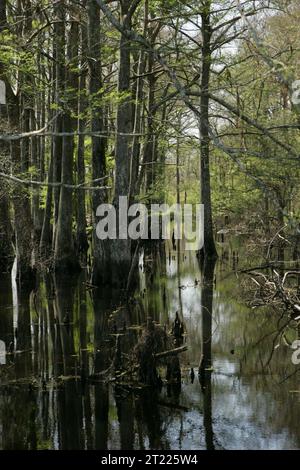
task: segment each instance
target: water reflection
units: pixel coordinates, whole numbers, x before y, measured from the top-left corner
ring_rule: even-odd
[[[213,288],[214,280],[215,260],[210,261],[204,260],[202,268],[201,291],[202,295],[201,309],[202,321],[202,353],[199,366],[199,381],[201,386],[201,390],[203,394],[203,422],[205,433],[206,448],[209,450],[214,450],[213,430],[212,419],[212,363],[212,336],[213,332],[212,328],[213,308]]]
[[[34,292],[15,286],[13,302],[11,279],[6,276],[0,278],[0,339],[6,348],[5,363],[0,364],[0,448],[5,449],[139,449],[300,448],[300,428],[299,379],[291,362],[291,349],[281,342],[267,365],[277,332],[284,319],[266,309],[250,310],[243,305],[236,276],[232,271],[240,261],[235,248],[224,250],[216,266],[209,263],[200,264],[194,254],[177,245],[175,250],[154,246],[141,255],[139,263],[139,286],[133,299],[126,303],[121,292],[90,288],[84,272],[80,277],[68,280],[50,275],[40,279]],[[161,391],[134,389],[125,381],[115,384],[113,370],[121,372],[149,316],[169,332],[172,328],[176,313],[184,326],[183,343],[188,345],[188,351],[180,356],[181,378],[180,383],[164,384]],[[290,330],[291,339],[298,332]]]

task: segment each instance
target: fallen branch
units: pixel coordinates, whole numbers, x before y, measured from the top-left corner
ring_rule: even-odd
[[[188,350],[187,346],[181,346],[181,347],[170,350],[155,354],[154,356],[156,359],[160,359],[165,357],[174,356],[181,353],[182,353]]]
[[[262,270],[266,269],[273,268],[275,263],[270,262],[270,263],[263,265],[252,267],[247,269],[243,269],[236,271],[239,273],[248,273],[252,272],[256,270]]]
[[[248,275],[258,288],[255,294],[255,300],[254,307],[265,305],[278,304],[278,301],[287,310],[291,312],[294,319],[299,319],[300,307],[300,299],[297,290],[298,289],[285,287],[285,284],[289,276],[300,276],[300,271],[287,271],[282,277],[273,267],[272,272],[273,273],[272,278],[259,272],[255,272],[254,270],[245,270],[244,273]],[[256,298],[259,294],[259,299]],[[259,303],[256,302],[259,300]]]

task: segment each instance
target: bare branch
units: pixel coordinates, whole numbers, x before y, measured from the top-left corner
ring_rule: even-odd
[[[13,175],[8,175],[4,173],[0,172],[0,177],[14,182],[20,184],[27,186],[48,187],[63,187],[69,189],[75,190],[94,191],[100,191],[110,189],[110,187],[108,186],[97,187],[91,186],[86,186],[81,184],[77,185],[64,184],[59,182],[54,182],[50,183],[32,180],[24,180]],[[107,176],[103,177],[103,178],[92,181],[91,183],[96,183],[109,177]]]

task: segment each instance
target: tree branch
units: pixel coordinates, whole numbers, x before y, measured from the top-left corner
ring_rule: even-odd
[[[27,186],[48,187],[63,187],[69,189],[76,190],[93,191],[106,190],[111,188],[108,186],[96,187],[90,186],[85,186],[81,184],[77,185],[64,184],[59,182],[54,182],[50,183],[32,180],[24,180],[15,176],[7,174],[0,172],[0,177],[14,182],[20,184]],[[109,177],[107,176],[100,179],[94,180],[90,183],[96,183]]]
[[[176,356],[176,355],[184,352],[188,350],[187,346],[181,346],[181,347],[170,350],[155,354],[155,358],[158,359],[159,359],[171,356]]]

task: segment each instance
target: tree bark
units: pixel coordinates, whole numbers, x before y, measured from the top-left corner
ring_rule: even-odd
[[[53,54],[55,62],[54,78],[55,84],[55,104],[59,111],[62,111],[62,101],[65,82],[65,23],[64,1],[60,2],[56,2],[54,6],[54,18],[57,21],[54,26],[54,37]],[[63,148],[63,138],[59,135],[55,135],[53,139],[53,182],[61,182],[61,177],[62,156]],[[54,203],[54,211],[53,236],[52,238],[54,250],[56,235],[60,195],[60,187],[53,189]],[[57,117],[55,123],[55,133],[58,134],[63,131],[63,116],[61,112]]]
[[[88,7],[88,25],[89,69],[90,79],[89,86],[91,113],[91,131],[100,133],[104,131],[104,116],[103,107],[99,104],[95,104],[93,100],[100,100],[99,92],[102,87],[101,52],[100,11],[95,0],[89,0],[87,5]],[[102,284],[107,281],[108,273],[108,244],[98,239],[96,235],[96,221],[95,217],[98,206],[107,201],[107,195],[105,191],[93,191],[92,196],[93,222],[93,241],[94,255],[93,262],[92,283],[96,285]],[[96,136],[92,136],[92,174],[93,180],[103,178],[106,174],[106,138]],[[101,186],[103,180],[95,185]]]
[[[118,107],[117,111],[115,164],[115,180],[114,203],[117,215],[117,228],[120,212],[119,198],[123,196],[129,197],[130,146],[131,138],[129,134],[132,133],[132,101],[130,81],[130,69],[131,61],[130,42],[125,34],[121,34],[119,49],[120,53],[118,79],[118,92],[124,96]],[[130,270],[131,260],[131,243],[129,238],[123,239],[119,237],[111,242],[111,252],[110,256],[112,273],[112,283],[121,286],[125,284]],[[123,20],[123,25],[125,30],[131,30],[131,16],[128,15],[131,2],[130,0],[121,0],[121,16]]]
[[[207,0],[201,14],[202,26],[201,24],[202,36],[202,63],[201,86],[200,119],[200,137],[201,141],[200,145],[201,159],[200,157],[201,173],[201,203],[204,204],[204,244],[203,251],[205,256],[213,258],[217,256],[213,233],[211,198],[210,167],[210,142],[208,125],[209,121],[209,91],[212,54],[211,51],[211,33],[210,16],[211,0]]]
[[[53,190],[53,186],[48,186],[47,191],[46,202],[44,214],[43,223],[40,241],[40,253],[42,257],[46,257],[47,253],[51,248],[52,235],[51,232],[51,220],[52,208]],[[50,162],[48,170],[48,175],[47,182],[52,184],[53,180],[53,145],[51,151]]]
[[[57,231],[55,241],[55,254],[54,252],[55,269],[60,271],[69,272],[79,269],[79,263],[75,255],[74,248],[72,227],[73,215],[73,190],[62,185],[60,191],[59,208],[57,224]],[[78,75],[71,69],[76,65],[78,54],[78,21],[72,21],[70,29],[67,48],[68,68],[66,75],[63,123],[63,131],[67,133],[75,132],[76,128],[76,120],[73,116],[74,111],[77,112]],[[62,172],[61,183],[73,185],[73,168],[74,146],[74,135],[63,136]]]
[[[54,234],[54,229],[51,224],[52,206],[53,198],[55,204],[55,197],[52,195],[57,196],[58,192],[54,190],[52,186],[48,186],[43,221],[40,243],[40,254],[42,258],[46,257],[50,250],[52,255],[51,247],[55,245],[53,240]],[[60,138],[56,136],[51,140],[50,159],[48,166],[47,182],[50,183],[56,182],[56,176],[57,172],[54,167],[57,162],[58,143]],[[56,78],[57,74],[56,74],[58,65],[56,62],[50,69],[52,82],[56,83],[56,87],[49,92],[48,116],[53,117],[52,115],[53,111],[50,110],[50,105],[52,99],[55,103],[58,93],[57,87],[58,85]],[[58,116],[55,121],[54,130],[56,131],[60,128],[61,116]],[[56,58],[56,43],[53,46],[53,57]],[[42,152],[43,145],[40,151]],[[43,172],[45,171],[43,167]]]
[[[17,278],[19,282],[24,282],[31,281],[33,276],[33,272],[31,264],[32,242],[31,235],[31,224],[30,201],[28,192],[17,187],[13,193],[14,223],[17,264]],[[10,83],[10,79],[7,74],[5,65],[0,60],[0,78],[4,81],[6,88],[6,97],[9,125],[10,131],[20,131],[20,104],[19,102],[20,96],[14,93]],[[11,142],[10,150],[13,173],[15,174],[26,169],[26,162],[27,156],[23,154],[23,162],[21,159],[21,146],[19,141]],[[1,30],[8,28],[6,20],[6,1],[3,1],[0,20]]]
[[[7,272],[11,270],[13,262],[13,253],[11,240],[12,236],[12,228],[10,222],[10,211],[9,200],[5,194],[0,194],[0,273]],[[4,191],[6,190],[4,187]]]
[[[0,273],[10,271],[12,267],[14,255],[13,253],[12,238],[12,229],[10,215],[10,204],[9,189],[6,183],[2,181],[0,191]],[[4,142],[0,142],[0,171],[7,174],[9,171],[9,161],[10,157],[9,146]],[[7,111],[5,105],[0,105],[0,132],[3,133],[7,131],[8,121]]]
[[[88,244],[86,230],[86,211],[85,194],[81,194],[78,190],[76,195],[77,199],[77,227],[76,242],[77,254],[82,263],[85,265],[87,260],[87,256]],[[84,58],[83,51],[86,46],[87,35],[86,28],[86,24],[81,24],[81,49],[80,53],[81,59],[81,74],[79,80],[79,87],[78,110],[79,115],[78,122],[78,128],[79,132],[84,132],[86,124],[86,119],[82,116],[85,111],[87,105],[87,101],[85,93],[86,91],[86,74],[83,70]],[[81,133],[78,138],[77,159],[77,166],[78,184],[85,184],[85,136]]]

